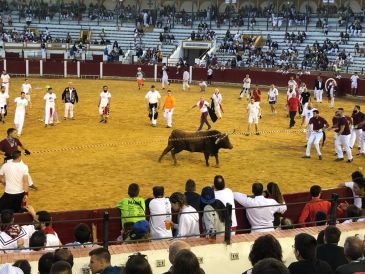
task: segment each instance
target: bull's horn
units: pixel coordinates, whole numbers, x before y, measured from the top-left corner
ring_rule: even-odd
[[[222,138],[218,137],[215,142],[216,146],[220,141],[221,139]]]

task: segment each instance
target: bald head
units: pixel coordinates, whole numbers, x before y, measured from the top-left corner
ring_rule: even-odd
[[[177,240],[172,242],[169,247],[169,260],[172,265],[178,252],[182,250],[190,250],[190,245],[187,243],[183,241]]]
[[[349,261],[353,261],[358,259],[362,257],[364,249],[363,242],[360,238],[355,236],[352,236],[347,238],[344,244],[344,253],[346,257]]]

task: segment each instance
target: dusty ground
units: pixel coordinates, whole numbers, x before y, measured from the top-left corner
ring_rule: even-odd
[[[72,80],[78,91],[81,102],[76,106],[76,120],[64,121],[52,128],[44,128],[40,119],[43,115],[43,101],[44,87],[48,84],[52,85],[59,99],[68,81],[63,79],[30,79],[33,86],[32,107],[26,119],[22,141],[33,153],[30,157],[24,157],[39,191],[31,193],[30,201],[36,209],[61,210],[95,208],[113,206],[126,195],[128,184],[132,182],[140,183],[142,196],[151,196],[153,185],[164,185],[167,195],[174,191],[183,191],[186,179],[191,178],[197,181],[198,190],[207,185],[211,185],[214,175],[223,174],[229,187],[237,191],[248,192],[253,181],[267,182],[272,181],[278,182],[284,192],[306,191],[314,182],[326,187],[332,187],[345,180],[349,179],[351,172],[363,166],[365,161],[357,156],[352,164],[334,162],[333,134],[329,134],[327,143],[323,150],[324,161],[300,159],[304,152],[305,137],[303,133],[275,133],[252,136],[232,135],[230,139],[234,146],[234,150],[220,150],[221,168],[205,167],[203,154],[183,152],[177,156],[179,166],[173,167],[170,154],[160,164],[156,161],[166,145],[171,129],[166,129],[163,119],[159,119],[158,128],[153,128],[149,126],[144,98],[146,92],[151,83],[147,83],[143,91],[138,91],[135,82],[111,80]],[[224,118],[214,124],[214,128],[222,131],[245,130],[247,125],[246,102],[238,100],[239,88],[220,87],[224,100]],[[200,97],[198,87],[193,86],[189,92],[182,93],[180,84],[173,84],[171,88],[177,101],[174,117],[174,128],[196,131],[199,121],[199,113],[197,109],[189,110]],[[288,128],[288,120],[284,106],[285,91],[281,89],[277,116],[271,115],[266,101],[262,102],[263,116],[259,125],[262,130],[284,130]],[[110,124],[100,124],[97,109],[99,93],[103,84],[108,84],[112,95]],[[336,106],[343,106],[348,114],[356,102],[349,99],[336,100]],[[20,89],[22,78],[11,80],[11,99],[13,100]],[[323,116],[330,121],[333,113],[325,103],[318,106]],[[9,118],[1,130],[4,137],[7,128],[12,126],[14,107],[11,103]],[[63,116],[63,105],[58,101],[58,112],[61,120]],[[119,145],[89,148],[79,146],[118,144]],[[214,88],[207,88],[206,97],[210,98]],[[64,148],[73,148],[66,151],[60,151]],[[300,128],[298,119],[296,129]],[[315,156],[313,147],[312,155]]]

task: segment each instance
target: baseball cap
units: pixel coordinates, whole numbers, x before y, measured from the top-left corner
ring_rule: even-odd
[[[133,240],[137,240],[143,238],[149,231],[149,225],[148,221],[144,220],[142,220],[135,223],[134,224],[132,230],[130,234],[130,238]]]
[[[201,198],[201,202],[205,204],[210,204],[214,203],[216,199],[215,198],[214,190],[213,188],[208,186],[209,187],[205,187],[202,189]]]

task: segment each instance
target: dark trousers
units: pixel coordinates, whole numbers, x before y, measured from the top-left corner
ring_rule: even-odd
[[[289,126],[290,128],[294,126],[295,124],[295,118],[297,111],[289,111],[290,122]]]
[[[208,127],[208,131],[211,127],[211,126],[208,121],[207,119],[208,113],[209,112],[205,112],[201,114],[200,125],[198,129],[199,132],[203,127],[205,123]]]
[[[0,199],[0,211],[7,209],[9,209],[16,213],[16,212],[20,212],[22,207],[23,198],[25,194],[23,191],[23,193],[15,194],[9,194],[5,192],[4,192]]]
[[[212,81],[213,75],[208,75],[207,78],[207,84],[210,85],[211,85]]]

